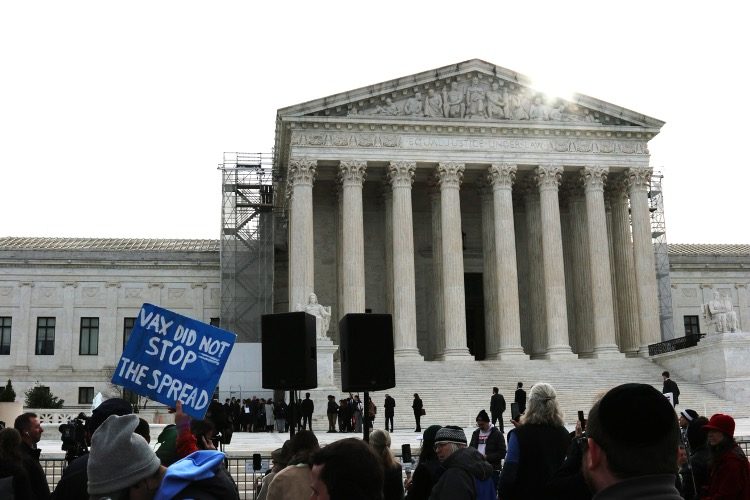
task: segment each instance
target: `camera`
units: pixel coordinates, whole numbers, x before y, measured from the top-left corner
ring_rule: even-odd
[[[88,447],[86,441],[85,429],[89,418],[82,412],[77,417],[68,420],[68,422],[60,425],[58,429],[61,435],[62,444],[61,449],[66,452],[65,459],[68,463],[88,452]]]

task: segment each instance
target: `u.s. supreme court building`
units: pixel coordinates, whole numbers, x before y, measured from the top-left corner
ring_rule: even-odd
[[[412,362],[465,360],[512,361],[649,357],[648,346],[691,333],[711,333],[712,326],[702,312],[715,291],[732,303],[740,330],[750,328],[749,275],[750,246],[675,245],[668,250],[667,287],[660,287],[654,226],[654,191],[648,144],[665,122],[582,94],[567,100],[542,94],[522,75],[480,60],[471,60],[280,109],[277,114],[273,180],[272,299],[254,313],[298,310],[314,292],[321,304],[331,307],[330,340],[338,344],[337,320],[348,312],[392,313],[396,359]],[[206,322],[224,317],[228,274],[222,271],[226,254],[218,241],[41,239],[8,237],[0,239],[0,381],[9,378],[21,389],[38,380],[73,403],[104,389],[141,302],[151,302]],[[219,388],[227,396],[239,386],[245,395],[260,391],[258,331],[240,335],[232,379]],[[667,303],[671,321],[665,323],[660,303]]]

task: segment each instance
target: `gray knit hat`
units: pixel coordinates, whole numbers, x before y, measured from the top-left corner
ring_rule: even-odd
[[[467,445],[467,441],[466,436],[462,428],[455,426],[445,426],[440,429],[437,433],[435,437],[435,444],[440,443],[455,443]]]
[[[118,416],[112,415],[106,419],[93,435],[87,468],[88,482],[88,494],[95,495],[115,492],[133,485],[155,473],[159,468],[161,464],[159,459],[142,436],[133,433],[139,423],[139,417],[135,415]]]

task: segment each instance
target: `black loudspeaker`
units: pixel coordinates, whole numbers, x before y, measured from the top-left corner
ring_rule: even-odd
[[[359,314],[351,313],[344,316],[339,323],[342,391],[347,392],[384,390],[395,386],[393,330],[391,314]]]
[[[262,469],[262,458],[260,453],[255,453],[252,455],[253,465],[253,471],[258,471]]]
[[[263,315],[261,319],[262,335],[262,387],[268,389],[286,390],[291,389],[311,389],[317,387],[316,326],[316,318],[304,312],[284,313]]]

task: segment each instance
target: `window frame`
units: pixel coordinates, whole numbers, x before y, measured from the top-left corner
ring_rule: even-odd
[[[131,335],[132,331],[135,326],[137,317],[123,317],[123,338],[122,349],[124,350]],[[128,323],[132,323],[129,327]]]
[[[80,386],[78,389],[78,405],[91,405],[95,396],[95,388],[92,386]],[[88,394],[90,389],[90,397],[85,400],[81,397]]]
[[[56,317],[42,316],[37,317],[36,337],[35,348],[35,355],[54,356],[55,352],[55,339]]]
[[[698,315],[683,315],[683,320],[684,332],[686,336],[693,334],[700,334],[700,321]]]
[[[81,317],[80,320],[79,347],[79,355],[84,356],[94,356],[98,355],[99,326],[100,326],[99,317]],[[83,349],[85,345],[88,349]],[[84,343],[84,339],[88,340]]]
[[[12,323],[12,316],[0,316],[0,355],[10,355],[11,347]]]

